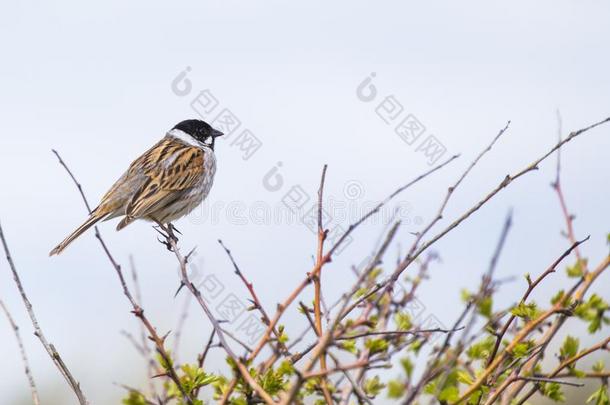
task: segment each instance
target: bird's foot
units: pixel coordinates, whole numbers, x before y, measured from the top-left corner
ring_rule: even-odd
[[[168,233],[171,238],[177,243],[179,240],[175,233],[182,235],[182,234],[172,223],[168,223],[167,226]]]
[[[159,242],[165,246],[169,251],[173,251],[173,247],[178,241],[170,227],[164,227],[161,223],[157,225],[152,227],[162,236],[157,238]]]

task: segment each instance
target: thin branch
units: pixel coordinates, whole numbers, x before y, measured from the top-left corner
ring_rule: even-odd
[[[444,162],[418,176],[408,183],[400,187],[388,196],[371,210],[364,215],[357,221],[349,226],[345,233],[344,233],[330,249],[326,255],[327,257],[331,258],[343,242],[349,237],[352,232],[371,217],[376,214],[386,205],[399,195],[411,187],[435,172],[443,168],[461,156],[459,155],[454,155]]]
[[[442,328],[422,329],[403,331],[396,331],[374,332],[368,332],[359,334],[351,335],[335,338],[335,340],[348,340],[361,338],[365,337],[382,336],[390,337],[397,336],[416,335],[420,335],[434,333],[451,333],[465,329],[462,327],[457,328],[449,329]]]
[[[318,336],[322,336],[323,331],[322,322],[322,311],[321,307],[322,297],[322,289],[321,284],[324,254],[324,244],[327,237],[327,231],[323,226],[323,198],[326,175],[328,166],[324,164],[322,172],[318,194],[317,223],[317,240],[316,265],[319,269],[318,273],[312,276],[314,287],[314,315],[315,329]],[[333,403],[328,384],[326,372],[327,371],[326,356],[325,351],[321,356],[320,361],[321,373],[321,381],[320,385],[325,399],[327,403]]]
[[[537,377],[525,377],[521,376],[516,379],[521,380],[528,382],[541,383],[552,383],[569,386],[576,387],[583,387],[586,385],[585,384],[569,382],[551,378]]]
[[[417,234],[417,238],[413,243],[407,257],[409,257],[415,253],[420,242],[427,233],[433,228],[435,224],[443,218],[444,212],[451,198],[457,189],[478,163],[493,147],[502,135],[506,132],[510,125],[510,121],[508,121],[505,126],[498,133],[487,147],[483,150],[480,153],[471,163],[452,186],[448,188],[446,195],[436,215],[432,220],[422,231]]]
[[[453,157],[424,173],[398,189],[357,221],[351,225],[343,235],[323,257],[323,263],[330,261],[335,251],[344,240],[359,226],[397,196],[409,188],[445,166],[457,158],[458,156]],[[320,265],[316,265],[308,274],[308,275],[282,303],[278,305],[278,309],[275,314],[265,332],[254,349],[248,360],[251,361],[255,359],[265,345],[270,336],[273,327],[275,327],[283,315],[285,311],[311,282],[313,276],[317,275],[320,269]]]
[[[287,405],[291,404],[305,380],[301,376],[311,371],[320,356],[332,342],[337,328],[342,319],[351,299],[359,289],[361,284],[366,278],[370,272],[380,261],[389,245],[395,236],[400,225],[398,221],[391,229],[388,234],[386,240],[375,257],[364,271],[361,272],[357,280],[349,292],[344,294],[342,298],[342,304],[335,317],[330,323],[325,333],[319,338],[317,343],[312,349],[312,354],[289,391],[282,400],[280,404]]]
[[[160,405],[157,403],[153,402],[146,398],[146,396],[140,391],[139,390],[129,386],[122,384],[113,383],[115,384],[115,385],[120,387],[129,392],[130,393],[135,393],[141,396],[143,399],[146,405]]]
[[[198,362],[199,368],[203,368],[208,353],[212,346],[216,331],[213,329],[212,331],[202,354],[198,356]]]
[[[433,237],[427,242],[423,243],[413,254],[408,254],[398,265],[391,279],[386,281],[386,285],[391,285],[396,282],[404,270],[425,251],[471,216],[500,192],[515,180],[532,171],[538,170],[540,164],[562,146],[584,133],[610,121],[610,117],[573,132],[567,137],[555,145],[547,152],[521,170],[512,175],[507,175],[500,183],[500,184],[464,213],[444,229]]]
[[[25,373],[29,383],[31,392],[32,398],[34,405],[39,405],[40,401],[38,393],[34,379],[30,368],[28,359],[18,326],[14,320],[4,302],[0,298],[0,306],[5,314],[14,333],[19,347],[22,360],[25,369]]]
[[[553,378],[557,377],[563,370],[571,366],[581,359],[591,354],[600,350],[609,350],[610,341],[610,337],[606,338],[597,344],[585,350],[581,351],[575,355],[569,358],[562,361],[548,377]],[[535,384],[516,405],[522,405],[533,395],[538,391],[539,387]],[[610,263],[610,257],[605,260],[603,269],[607,268]]]
[[[573,224],[574,220],[574,216],[569,213],[561,184],[561,148],[557,148],[557,157],[556,176],[555,180],[551,185],[557,195],[563,215],[565,219],[567,230],[567,237],[570,243],[575,243],[577,239],[576,238]],[[558,141],[561,142],[562,136],[562,120],[560,112],[557,109],[558,133]],[[578,248],[574,252],[577,259],[581,264],[584,264]]]
[[[173,349],[174,357],[178,360],[178,356],[184,328],[189,314],[189,310],[191,302],[192,296],[188,294],[184,300],[181,311],[174,333],[174,342]]]
[[[581,244],[589,240],[589,236],[582,241],[578,241],[573,244],[558,258],[538,277],[533,281],[528,281],[528,288],[521,299],[520,303],[525,303],[534,289],[541,283],[544,278],[556,271],[556,267],[567,257]],[[497,336],[495,344],[487,363],[488,368],[492,364],[499,349],[500,345],[512,322],[516,319],[516,315],[511,315]]]
[[[156,371],[156,366],[152,355],[152,351],[150,347],[150,342],[146,335],[146,330],[142,322],[139,323],[140,339],[140,345],[142,349],[142,354],[147,363],[147,374],[149,382],[149,387],[151,395],[156,396],[156,390],[153,377]],[[135,298],[139,305],[143,306],[142,292],[141,291],[137,270],[133,256],[130,254],[129,259],[130,269],[135,292]],[[177,353],[177,349],[173,352]]]
[[[267,404],[274,404],[275,402],[272,397],[268,394],[252,376],[247,368],[238,356],[234,352],[228,344],[225,338],[225,334],[222,329],[219,322],[214,316],[204,299],[199,289],[191,281],[189,277],[187,268],[188,256],[183,256],[179,249],[176,236],[175,236],[171,225],[167,226],[159,223],[158,225],[166,234],[166,239],[165,244],[169,247],[176,257],[179,263],[180,269],[181,282],[191,292],[211,323],[215,331],[221,345],[225,351],[233,361],[243,379],[246,381]]]
[[[234,268],[234,272],[240,279],[244,284],[248,290],[252,298],[252,302],[254,306],[260,313],[262,317],[263,321],[265,325],[269,325],[270,321],[268,314],[264,308],[254,289],[253,283],[247,280],[244,274],[238,265],[232,254],[231,250],[226,247],[222,240],[219,239],[218,242],[226,253]],[[280,334],[274,327],[273,332],[277,339],[278,345],[281,350],[287,354],[288,350],[285,345],[281,343]],[[272,349],[276,350],[275,348]]]
[[[175,371],[171,357],[165,348],[165,340],[167,335],[163,337],[159,336],[156,330],[145,315],[142,307],[136,302],[127,285],[121,267],[114,258],[102,237],[97,226],[95,226],[95,235],[106,255],[113,267],[118,277],[124,294],[132,306],[132,312],[142,323],[148,332],[156,347],[157,351],[163,360],[168,377],[175,383],[182,395],[188,404],[194,404],[193,398],[189,396]],[[57,157],[60,163],[68,173],[78,190],[89,213],[91,212],[91,208],[80,184],[64,161],[56,150],[52,151]]]
[[[81,405],[87,405],[88,402],[77,381],[69,370],[58,352],[53,345],[49,343],[40,327],[32,306],[26,294],[12,258],[0,223],[0,235],[6,258],[13,275],[13,278],[16,284],[33,326],[35,331],[35,335],[38,337],[48,354],[75,394],[78,400]]]
[[[558,302],[550,309],[544,312],[535,319],[531,320],[522,327],[511,342],[506,347],[493,361],[489,363],[485,370],[481,372],[477,378],[460,397],[455,404],[458,404],[464,401],[474,393],[502,363],[518,344],[533,331],[553,315],[562,311],[565,298]],[[572,250],[585,241],[581,241],[573,245],[557,260],[533,283],[528,281],[529,287],[524,296],[522,303],[526,300],[533,289],[536,286],[549,274],[553,273],[556,267],[563,259],[569,255]],[[515,319],[511,317],[506,325],[507,325]]]
[[[323,259],[325,263],[331,260],[334,253],[344,240],[349,237],[351,233],[369,218],[377,213],[383,207],[403,192],[435,172],[441,169],[457,158],[459,156],[456,155],[415,178],[395,191],[375,207],[350,226],[347,230],[337,241],[329,251],[325,255]],[[247,360],[252,361],[257,357],[270,338],[274,327],[276,326],[286,310],[311,282],[313,277],[319,272],[320,266],[316,265],[307,275],[307,276],[283,302],[279,304],[276,312],[266,330]],[[221,399],[219,404],[225,404],[228,400],[233,390],[237,384],[237,380],[234,379],[230,382],[229,387]]]

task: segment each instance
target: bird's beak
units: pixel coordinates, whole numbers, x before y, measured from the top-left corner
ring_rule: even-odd
[[[224,135],[225,134],[220,131],[214,129],[214,131],[212,135],[213,139],[214,138],[220,137]]]

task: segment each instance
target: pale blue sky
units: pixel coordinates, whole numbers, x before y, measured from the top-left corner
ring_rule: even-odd
[[[120,334],[120,329],[138,330],[114,274],[91,233],[78,240],[60,257],[48,259],[47,252],[86,216],[75,189],[49,150],[57,148],[82,182],[91,201],[95,202],[135,157],[180,120],[195,116],[189,104],[200,90],[210,89],[222,108],[230,108],[264,145],[246,162],[230,140],[217,146],[218,175],[208,203],[229,205],[212,220],[185,219],[179,222],[184,249],[197,244],[205,273],[215,273],[227,289],[244,298],[245,292],[216,241],[224,238],[270,310],[309,269],[315,246],[314,235],[303,225],[236,221],[234,207],[281,206],[282,195],[296,184],[314,196],[322,165],[328,162],[327,195],[342,201],[345,184],[356,184],[363,201],[375,202],[428,167],[424,155],[401,140],[374,112],[379,101],[390,94],[421,121],[447,148],[447,154],[462,153],[462,159],[401,198],[411,221],[400,233],[402,248],[411,241],[416,219],[430,220],[447,187],[510,118],[512,128],[465,182],[446,212],[448,220],[461,213],[510,172],[518,170],[548,149],[557,140],[556,108],[561,110],[565,132],[583,127],[610,115],[609,3],[596,1],[426,2],[380,1],[241,2],[233,1],[163,3],[109,1],[95,4],[71,1],[44,2],[8,0],[0,6],[2,145],[0,152],[0,217],[26,288],[49,339],[54,342],[94,403],[116,403],[123,392],[113,382],[141,385],[142,361]],[[432,278],[419,293],[427,312],[449,325],[458,311],[459,289],[474,284],[486,267],[508,208],[513,208],[515,223],[497,273],[502,277],[540,272],[567,247],[559,232],[564,226],[557,200],[549,185],[554,177],[554,158],[501,194],[474,217],[436,246],[444,260],[432,268]],[[607,252],[610,126],[593,130],[569,145],[564,153],[564,185],[579,237],[592,236],[582,252],[594,262]],[[140,271],[146,311],[162,332],[174,328],[183,302],[172,297],[177,282],[175,260],[161,248],[150,225],[140,222],[116,234],[113,222],[100,227],[117,259],[126,267],[132,253]],[[36,378],[48,404],[54,390],[65,404],[74,400],[34,337],[4,262],[0,266],[0,293],[20,323]],[[361,261],[379,235],[381,225],[368,225],[354,235],[355,241],[326,270],[326,297],[331,302],[352,275],[348,267]],[[10,328],[0,319],[1,396],[12,400],[28,394]],[[197,311],[193,312],[182,358],[195,355],[210,327]],[[373,71],[378,95],[373,103],[358,100],[355,88]],[[284,187],[276,193],[265,188],[262,178],[280,161]],[[192,92],[182,98],[171,91],[171,82],[188,66]],[[524,286],[517,281],[500,294],[504,305],[513,302]],[[540,299],[565,279],[558,273],[540,290]],[[211,372],[222,366],[221,356],[212,356]],[[294,308],[286,317],[289,324],[299,319]]]

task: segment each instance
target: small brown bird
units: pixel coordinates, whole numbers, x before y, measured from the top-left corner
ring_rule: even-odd
[[[169,131],[165,137],[132,163],[128,169],[103,197],[100,203],[85,222],[50,252],[50,256],[61,253],[67,246],[88,229],[99,221],[125,216],[116,227],[118,231],[137,219],[144,219],[162,224],[168,224],[177,219],[188,214],[206,198],[212,186],[216,168],[216,161],[214,153],[215,138],[224,135],[202,120],[186,120],[179,123]]]

